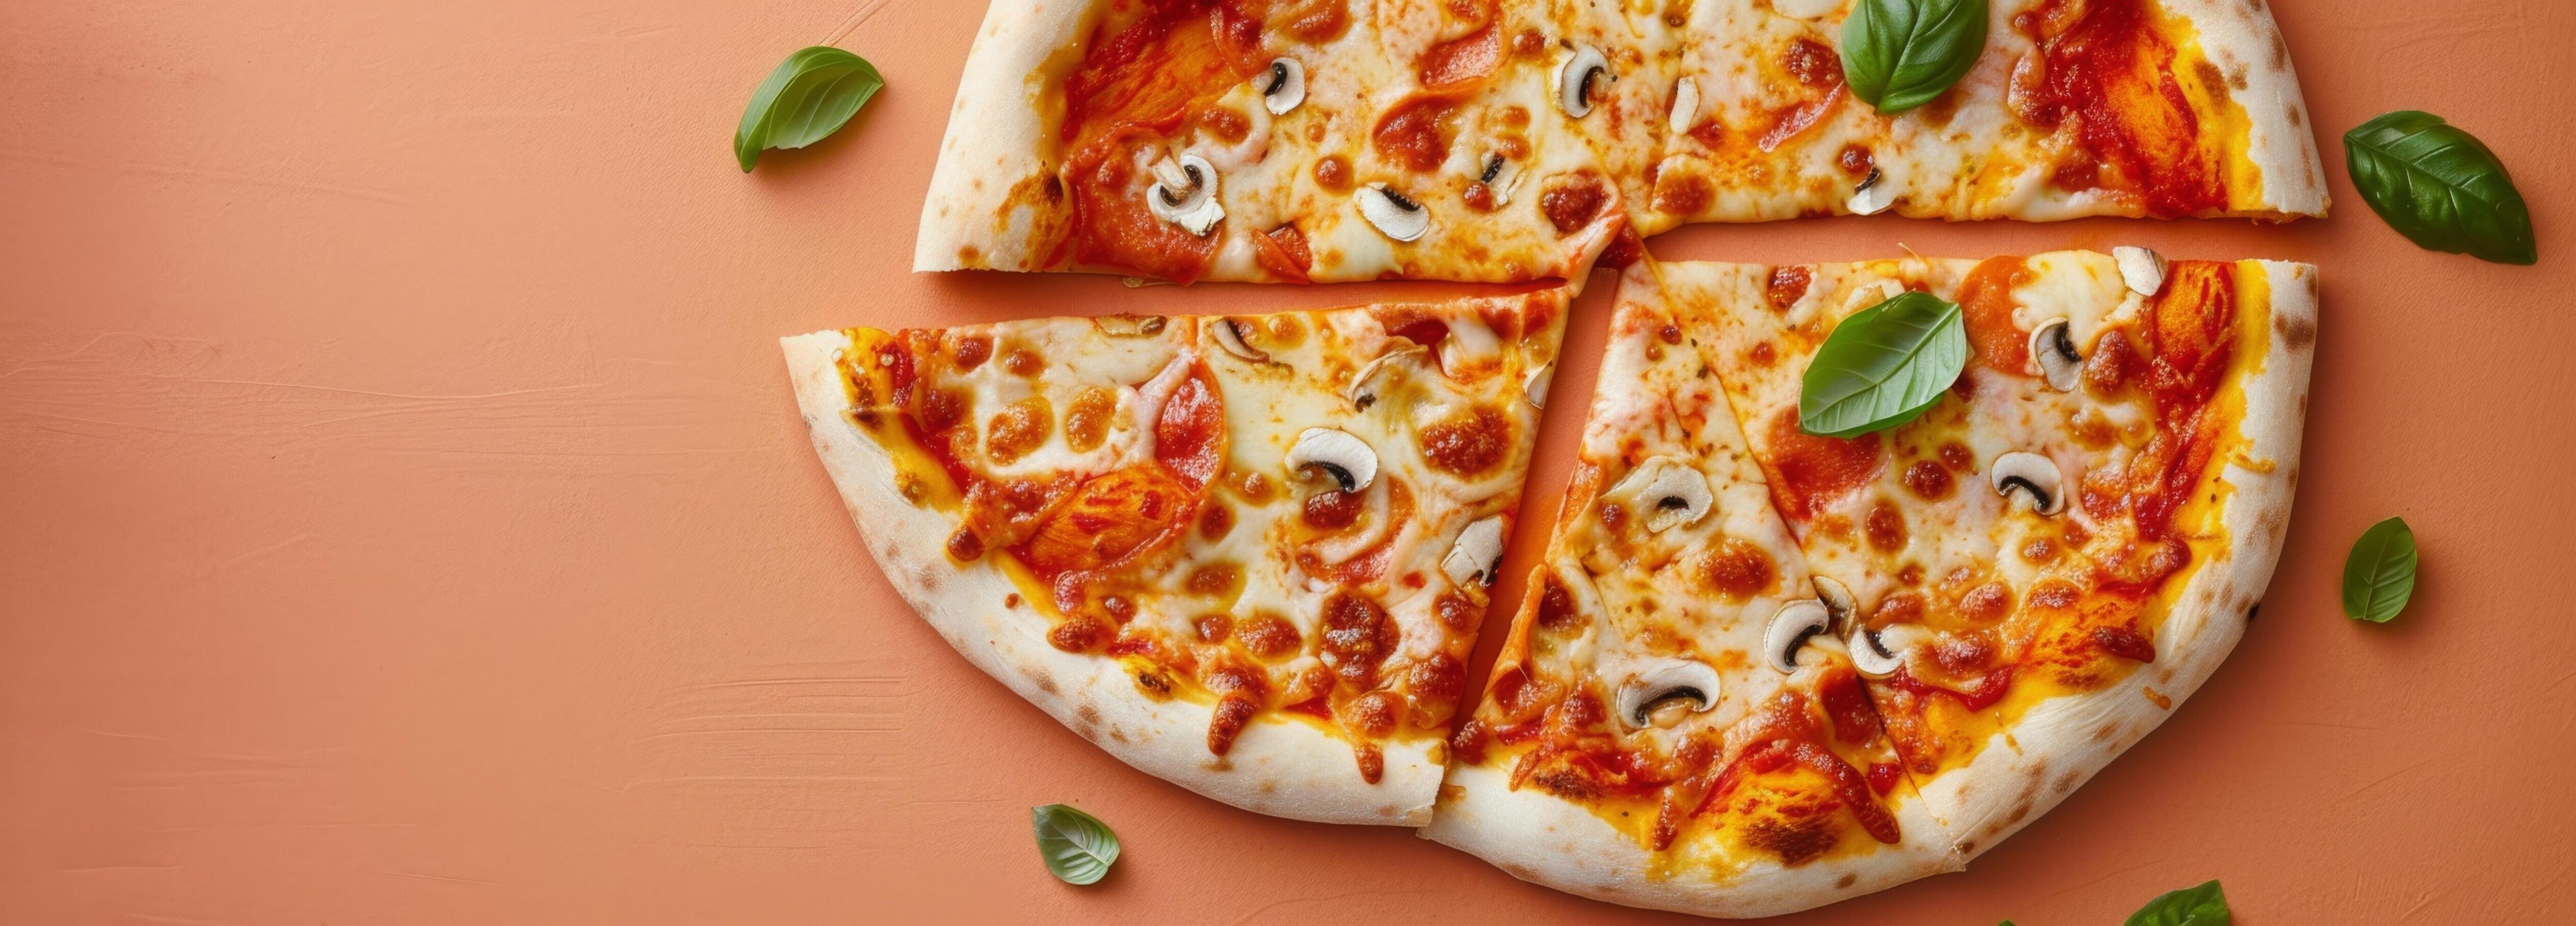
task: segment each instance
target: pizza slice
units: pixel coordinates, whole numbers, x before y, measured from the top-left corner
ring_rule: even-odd
[[[1963,78],[1929,102],[1890,116],[1855,96],[1846,76],[1846,21],[1857,4],[1840,0],[1717,0],[1690,4],[1686,31],[1694,38],[1671,66],[1667,141],[1632,220],[1645,235],[1691,221],[1757,221],[1821,214],[1893,212],[1925,218],[2054,220],[2086,216],[2292,218],[2325,214],[2327,194],[2303,99],[2277,27],[2263,5],[2203,0],[1993,0],[1984,50]]]
[[[1589,5],[1504,5],[1491,0],[994,0],[971,53],[920,223],[914,269],[1093,270],[1182,280],[1329,282],[1391,277],[1491,282],[1580,277],[1625,221],[1621,190],[1579,123],[1606,123],[1654,92],[1640,82],[1616,81],[1605,40],[1627,31],[1596,24]]]
[[[1132,765],[1219,800],[1263,813],[1328,822],[1420,824],[1441,778],[1442,745],[1519,496],[1568,301],[1563,289],[1519,295],[1242,317],[1059,318],[942,329],[828,331],[784,339],[789,369],[818,450],[887,579],[963,656],[1077,732]]]
[[[1953,844],[1916,791],[1833,627],[1848,618],[1829,607],[1780,516],[1710,367],[1725,360],[1698,318],[1623,289],[1577,465],[1543,563],[1536,570],[1478,708],[1452,738],[1452,762],[1436,815],[1422,835],[1483,857],[1525,880],[1617,903],[1732,918],[1783,914],[1959,867]]]
[[[2061,252],[1980,261],[1913,259],[1806,266],[1668,264],[1630,268],[1622,289],[1699,322],[1684,327],[1712,334],[1716,370],[1810,569],[1839,586],[1857,619],[1845,629],[1847,645],[1908,768],[1968,859],[2036,819],[2163,720],[2230,652],[2270,579],[2290,513],[2316,322],[2314,267],[2269,261],[2168,261],[2140,248],[2118,253]],[[1800,428],[1800,382],[1819,344],[1851,314],[1912,290],[1956,303],[1969,352],[1963,375],[1917,420],[1850,439],[1810,435]]]

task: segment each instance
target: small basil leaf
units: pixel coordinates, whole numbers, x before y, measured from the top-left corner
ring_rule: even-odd
[[[798,50],[779,64],[757,87],[741,119],[734,142],[734,152],[743,172],[752,171],[761,151],[770,148],[789,149],[802,148],[837,132],[885,83],[871,63],[847,51],[826,45]]]
[[[2537,263],[2536,243],[2528,207],[2500,160],[2475,137],[2432,114],[2416,111],[2398,111],[2382,115],[2345,134],[2348,169],[2364,200],[2391,226],[2426,250],[2469,254],[2492,262],[2522,265]]]
[[[2232,917],[2219,881],[2211,880],[2195,887],[2174,891],[2158,896],[2125,920],[2123,926],[2229,926]]]
[[[1837,325],[1817,351],[1803,377],[1799,408],[1801,430],[1812,435],[1850,437],[1898,426],[1913,420],[1939,401],[1964,368],[1969,351],[1960,307],[1923,292],[1908,292],[1852,315]]]
[[[2400,518],[2391,517],[2368,528],[2351,549],[2345,568],[2342,591],[2344,612],[2351,618],[2383,624],[2397,616],[2407,604],[2414,588],[2418,564],[2418,551],[2410,527]]]
[[[1841,52],[1845,77],[1853,94],[1889,116],[1918,107],[1940,96],[1971,70],[1983,51],[1989,28],[1989,0],[1860,0],[1843,24]]]
[[[1050,871],[1063,882],[1078,885],[1090,885],[1102,879],[1120,854],[1120,844],[1114,833],[1098,819],[1067,805],[1052,804],[1032,809],[1033,824],[1042,858]]]

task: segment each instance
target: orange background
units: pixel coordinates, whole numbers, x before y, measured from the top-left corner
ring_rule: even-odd
[[[16,4],[0,37],[0,917],[19,922],[441,922],[1116,921],[1197,923],[1657,919],[1537,888],[1402,830],[1289,823],[1223,807],[1124,767],[975,671],[902,606],[865,555],[796,418],[775,337],[841,325],[933,325],[1071,312],[1242,312],[1454,291],[1448,286],[1125,288],[1113,277],[908,274],[914,221],[980,4],[963,0],[453,0],[402,6],[317,0],[193,4],[88,0]],[[2265,608],[2229,664],[2159,732],[1968,873],[1938,877],[1799,917],[1805,923],[2112,923],[2157,892],[2219,877],[2248,924],[2562,922],[2576,906],[2576,807],[2568,800],[2576,650],[2569,581],[2576,220],[2576,6],[2550,0],[2281,0],[2278,11],[2328,152],[2336,217],[2276,229],[2235,222],[1951,226],[1886,217],[1685,230],[1652,242],[1662,258],[1795,262],[2148,244],[2176,257],[2286,257],[2323,265],[2324,311],[2298,516]],[[2389,108],[2428,108],[2478,133],[2511,164],[2540,224],[2544,264],[2516,269],[2416,250],[2368,213],[2344,177],[2339,133]],[[752,85],[789,50],[832,37],[878,63],[892,84],[838,137],[739,174],[726,143]],[[2414,524],[2427,562],[2413,608],[2391,627],[2354,624],[2337,607],[2343,553],[2366,524],[2395,513]],[[1578,308],[1525,510],[1553,512],[1602,344],[1612,279],[1601,274]],[[1026,809],[1063,800],[1115,825],[1128,853],[1100,887],[1061,886],[1037,862]],[[1526,571],[1548,518],[1520,525],[1509,571]],[[1509,615],[1488,619],[1487,660]]]

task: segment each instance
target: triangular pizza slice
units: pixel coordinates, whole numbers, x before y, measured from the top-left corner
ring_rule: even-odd
[[[944,329],[824,331],[783,341],[798,397],[820,455],[890,583],[965,657],[1079,733],[1132,765],[1224,802],[1270,814],[1330,822],[1418,824],[1427,816],[1442,770],[1442,747],[1522,483],[1568,303],[1565,290],[1246,317],[1056,318]]]
[[[2109,254],[2066,252],[1976,260],[1909,259],[1803,266],[1668,264],[1630,268],[1623,288],[1712,319],[1716,372],[1811,569],[1845,588],[1853,616],[1845,636],[1899,751],[1964,858],[1973,858],[2048,810],[2166,718],[2228,655],[2268,583],[2291,512],[2315,323],[2315,268],[2300,263],[2169,261],[2141,248]],[[1855,438],[1812,435],[1800,428],[1801,383],[1820,345],[1853,314],[1906,292],[1925,292],[1957,306],[1967,354],[1964,371],[1917,419]]]
[[[1829,631],[1833,622],[1711,368],[1725,359],[1703,316],[1662,305],[1650,288],[1623,287],[1576,468],[1552,537],[1476,711],[1454,736],[1447,788],[1424,836],[1481,856],[1523,879],[1617,903],[1732,917],[1766,916],[1803,909],[1959,866],[1952,842],[1917,795],[1853,665]]]

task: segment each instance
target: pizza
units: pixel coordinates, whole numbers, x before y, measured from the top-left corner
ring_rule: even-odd
[[[1607,901],[1718,916],[1768,916],[1958,867],[1955,849],[1918,796],[1851,660],[1825,632],[1829,613],[1710,367],[1722,360],[1703,323],[1624,298],[1615,316],[1576,466],[1555,527],[1487,683],[1483,703],[1456,730],[1442,799],[1424,836],[1478,855],[1524,879]]]
[[[2292,263],[2171,261],[2137,248],[1965,261],[1920,259],[1804,266],[1642,262],[1627,269],[1577,478],[1481,704],[1455,734],[1450,778],[1427,836],[1486,857],[1528,880],[1624,903],[1729,917],[1786,913],[1961,865],[2044,813],[2164,719],[2231,651],[2269,579],[2289,517],[2316,321],[2314,268]],[[1969,349],[1964,373],[1921,417],[1882,433],[1822,438],[1800,428],[1800,384],[1815,350],[1845,318],[1911,291],[1955,302]]]
[[[1985,48],[1961,81],[1930,103],[1889,116],[1856,98],[1845,80],[1840,34],[1852,4],[1841,0],[1697,0],[1693,2],[1508,4],[1479,0],[995,0],[969,56],[916,237],[915,269],[1088,270],[1187,281],[1323,282],[1393,278],[1486,282],[1581,278],[1596,259],[1623,266],[1641,254],[1639,239],[1690,221],[1753,221],[1879,211],[1944,219],[2234,216],[2281,220],[2325,213],[2323,174],[2286,47],[2261,5],[2204,0],[1995,0]]]
[[[821,457],[888,580],[963,656],[1077,732],[1132,765],[1216,799],[1267,814],[1319,821],[1419,825],[1442,777],[1443,743],[1514,513],[1565,319],[1565,290],[1245,317],[1056,318],[944,329],[823,331],[783,341],[797,396]]]

